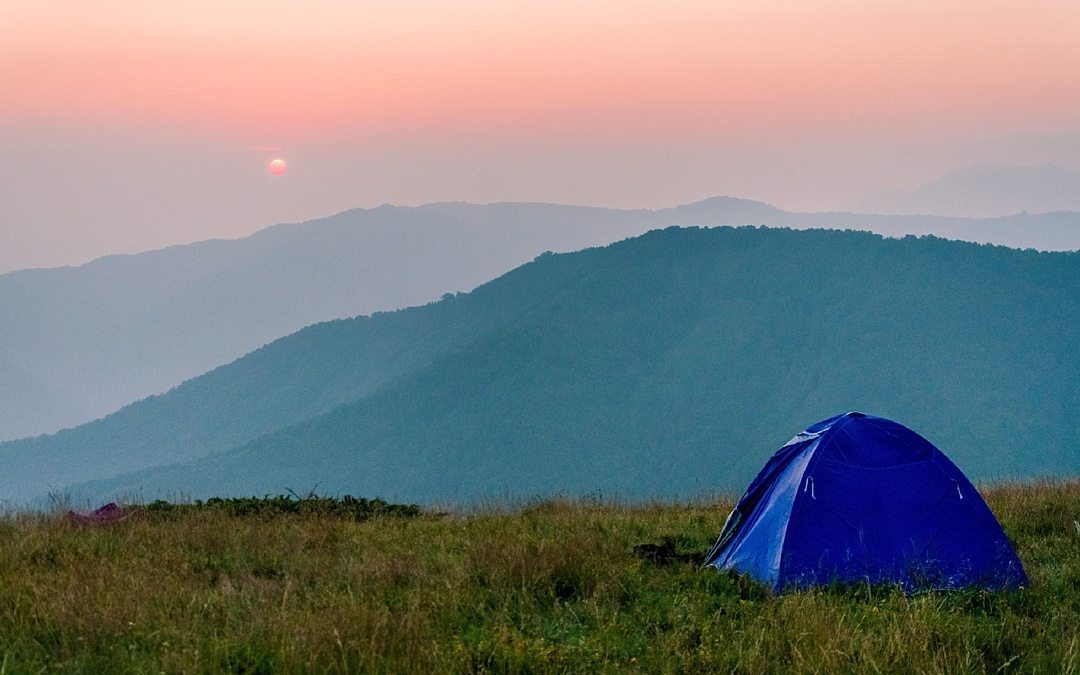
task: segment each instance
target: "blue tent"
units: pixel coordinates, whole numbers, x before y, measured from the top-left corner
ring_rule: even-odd
[[[896,422],[851,411],[812,425],[777,451],[767,462],[730,515],[717,542],[708,555],[705,565],[742,572],[776,590],[835,582],[900,583],[906,590],[1016,587],[1028,583],[1022,565],[992,512],[962,472],[927,440]]]

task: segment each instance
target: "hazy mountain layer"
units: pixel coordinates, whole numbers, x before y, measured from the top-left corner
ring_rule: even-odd
[[[949,172],[938,179],[908,192],[894,192],[878,194],[859,203],[860,210],[877,210],[889,213],[929,213],[960,216],[987,217],[1024,212],[1080,211],[1080,171],[1074,171],[1051,165],[1035,166],[1016,166],[993,164],[978,164]]]
[[[135,400],[162,391],[295,330],[318,321],[400,308],[435,300],[443,293],[470,289],[528,260],[546,249],[569,250],[607,243],[659,224],[654,213],[524,204],[480,206],[440,204],[417,208],[389,207],[352,211],[304,224],[274,226],[243,240],[205,242],[136,255],[107,257],[80,267],[15,272],[0,276],[0,440],[52,431],[99,417]]]
[[[307,392],[327,390],[358,398],[352,403],[197,461],[81,487],[76,493],[104,498],[118,493],[212,495],[318,490],[430,502],[505,495],[602,492],[632,498],[682,495],[741,486],[776,447],[808,423],[851,408],[895,418],[926,435],[975,478],[1075,474],[1080,464],[1080,411],[1080,253],[1041,253],[923,238],[890,240],[866,233],[723,228],[663,230],[603,248],[562,255],[546,255],[466,295],[392,314],[313,327],[120,415],[55,437],[0,446],[0,489],[21,499],[42,485],[30,465],[55,466],[76,455],[102,477],[116,469],[92,460],[123,450],[126,465],[159,462],[136,451],[152,431],[202,424],[207,437],[176,445],[169,453],[176,461],[222,448],[209,411],[225,410],[251,434],[308,414]],[[376,326],[383,344],[417,356],[362,389],[347,391],[351,377],[311,376],[333,363],[365,362],[352,344],[369,345]],[[264,376],[253,393],[284,401],[276,409],[244,406],[254,364]],[[198,393],[197,388],[240,392],[233,401]]]
[[[419,304],[451,291],[467,290],[547,250],[566,251],[606,243],[665,225],[764,224],[802,228],[815,226],[874,230],[886,234],[933,233],[952,238],[1045,248],[1080,248],[1080,215],[1067,213],[982,220],[952,218],[788,213],[758,202],[717,198],[673,209],[628,211],[540,204],[436,204],[413,208],[391,206],[353,211],[299,225],[278,225],[241,240],[204,242],[136,255],[104,258],[80,267],[16,272],[0,276],[0,440],[52,431],[98,417],[233,359],[269,341],[314,322]]]

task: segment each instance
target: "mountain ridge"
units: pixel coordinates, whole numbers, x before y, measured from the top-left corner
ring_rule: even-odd
[[[430,340],[427,361],[413,361],[361,393],[345,392],[337,404],[291,424],[278,412],[240,444],[219,443],[192,464],[156,468],[72,489],[76,497],[179,490],[191,495],[312,488],[423,501],[481,498],[502,490],[516,494],[601,491],[639,498],[730,487],[747,478],[773,448],[808,423],[846,409],[861,409],[899,419],[932,439],[977,478],[1075,471],[1078,416],[1067,404],[1078,392],[1076,323],[1080,322],[1080,253],[1042,253],[924,238],[889,239],[870,233],[762,228],[671,228],[572,254],[546,254],[476,289],[419,308],[313,326],[248,357],[248,364],[296,345],[270,371],[301,373],[308,358],[345,372],[354,327],[381,326],[387,343],[408,354],[418,336]],[[27,443],[0,444],[0,494],[33,497],[12,458],[26,459],[52,443],[54,452],[72,452],[71,439],[45,439],[33,451]],[[288,377],[266,381],[267,392],[287,397],[295,388]],[[332,352],[317,348],[319,334],[339,334]],[[204,400],[203,409],[243,413],[234,405]],[[244,359],[205,378],[238,372]],[[459,340],[441,331],[455,317]],[[302,408],[307,394],[297,393],[292,403]],[[319,390],[317,380],[297,391]]]
[[[1080,210],[1080,172],[1052,164],[1034,165],[1012,165],[983,162],[952,170],[932,181],[907,191],[886,191],[864,199],[855,205],[857,210],[883,210],[888,212],[929,213],[980,218],[996,217],[1005,214],[1065,212]]]
[[[718,197],[664,209],[626,209],[506,202],[482,205],[451,201],[412,207],[385,206],[352,210],[307,223],[274,225],[241,240],[210,240],[139,254],[108,256],[77,267],[17,271],[0,276],[0,350],[9,366],[0,373],[0,440],[49,432],[96,418],[232,360],[279,337],[316,322],[400,308],[435,300],[444,293],[468,290],[548,250],[563,252],[606,243],[668,225],[767,224],[781,226],[875,229],[889,236],[932,231],[955,238],[982,239],[1001,243],[1071,241],[1080,249],[1080,215],[1067,213],[985,220],[891,216],[881,217],[839,213],[803,214],[786,212],[764,203],[731,197]]]

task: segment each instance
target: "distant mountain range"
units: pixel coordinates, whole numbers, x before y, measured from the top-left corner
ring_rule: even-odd
[[[135,255],[106,257],[80,267],[21,271],[0,275],[0,440],[51,432],[105,415],[125,404],[173,386],[311,323],[426,303],[447,292],[468,290],[546,251],[568,251],[604,244],[666,225],[757,225],[862,229],[895,236],[911,233],[1043,249],[1080,249],[1080,214],[1059,213],[979,220],[941,217],[874,216],[844,213],[793,214],[759,202],[722,197],[664,210],[622,210],[524,203],[478,205],[459,203],[354,210],[302,224],[278,225],[241,240],[204,242]]]
[[[20,503],[63,488],[78,498],[194,496],[316,490],[433,503],[490,497],[596,493],[627,498],[684,496],[742,485],[778,445],[810,422],[853,408],[894,418],[926,435],[975,479],[1075,474],[1080,464],[1080,253],[1043,253],[925,238],[886,239],[869,233],[751,228],[670,228],[611,245],[568,254],[545,254],[481,287],[422,307],[311,326],[161,395],[142,400],[106,418],[56,435],[0,444],[0,498]]]
[[[350,211],[308,223],[274,226],[242,240],[205,242],[134,255],[106,257],[76,268],[26,270],[0,276],[0,440],[58,430],[105,415],[130,402],[171,387],[313,322],[426,303],[446,292],[471,289],[549,249],[568,250],[603,244],[655,226],[652,214],[526,204],[478,206],[462,204],[437,204],[418,208],[390,207]]]
[[[858,210],[869,210],[888,213],[928,213],[956,216],[989,217],[1026,212],[1080,211],[1080,172],[1052,165],[1030,166],[1017,166],[983,163],[951,171],[934,181],[910,191],[881,193],[858,203]]]

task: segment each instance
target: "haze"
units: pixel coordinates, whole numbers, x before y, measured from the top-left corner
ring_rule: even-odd
[[[352,207],[451,200],[530,200],[626,207],[662,207],[719,194],[758,199],[796,210],[874,209],[881,192],[912,190],[974,163],[1080,171],[1080,6],[1077,2],[927,1],[874,3],[788,0],[760,8],[732,2],[593,2],[587,10],[568,2],[265,1],[158,3],[112,0],[91,3],[9,0],[0,7],[0,271],[82,262],[94,257],[216,237],[235,238],[275,222],[303,220]],[[266,162],[278,154],[290,163],[287,176],[270,176]],[[943,202],[942,209],[962,212],[971,205]]]

